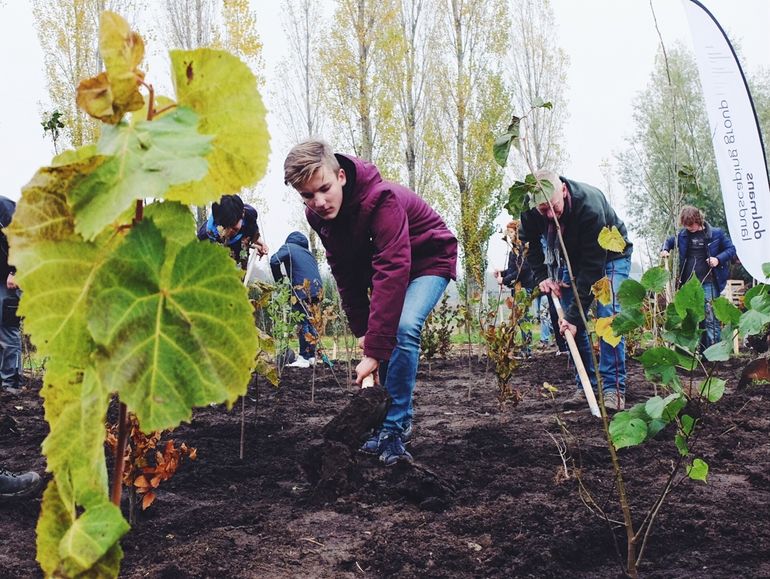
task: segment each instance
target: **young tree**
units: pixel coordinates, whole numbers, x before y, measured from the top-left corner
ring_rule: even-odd
[[[382,62],[389,52],[384,47],[395,38],[396,0],[338,0],[333,18],[334,24],[324,50],[320,55],[322,75],[326,83],[326,89],[321,92],[329,119],[335,127],[335,146],[351,151],[357,156],[374,162],[386,176],[392,173],[396,154],[393,108],[393,96],[383,73],[387,69]]]
[[[312,0],[285,0],[282,26],[289,45],[289,53],[280,63],[280,74],[276,74],[278,87],[274,95],[276,110],[284,132],[293,144],[315,135],[322,134],[323,125],[322,102],[318,96],[321,91],[322,83],[321,71],[318,62],[320,52],[321,33],[324,27],[319,25],[323,17],[319,3]]]
[[[634,101],[634,132],[628,139],[628,148],[618,156],[620,180],[628,194],[629,204],[630,226],[654,247],[659,247],[663,239],[675,231],[678,214],[683,204],[692,204],[704,210],[710,223],[720,226],[724,225],[724,211],[709,129],[696,64],[692,55],[683,45],[677,43],[668,51],[659,53],[647,86]]]
[[[387,68],[383,75],[390,83],[396,106],[395,110],[404,178],[408,187],[434,203],[439,195],[437,175],[440,161],[440,133],[433,95],[433,89],[439,81],[437,67],[439,55],[438,46],[435,41],[437,30],[436,24],[440,3],[435,0],[397,0],[396,34],[392,42],[387,43],[388,57],[383,63]]]
[[[443,114],[442,127],[446,136],[445,157],[449,172],[443,175],[447,190],[456,192],[457,200],[451,212],[463,253],[466,282],[479,288],[483,286],[488,241],[493,231],[493,222],[502,207],[501,191],[502,173],[493,158],[491,133],[504,123],[510,112],[510,96],[503,82],[499,64],[506,50],[509,26],[506,4],[503,0],[446,0],[441,10],[443,60],[439,77],[444,79],[437,91],[440,96],[440,107]]]
[[[564,126],[568,117],[565,92],[567,67],[569,59],[565,51],[553,41],[557,36],[557,25],[550,0],[513,0],[513,8],[510,51],[506,64],[506,72],[512,86],[514,114],[522,115],[531,110],[527,124],[529,131],[521,145],[528,149],[528,157],[533,160],[536,168],[560,168],[565,160],[566,153],[561,144]],[[538,107],[544,101],[553,103],[552,109]],[[523,174],[529,173],[529,168],[525,168]]]
[[[51,108],[60,112],[65,125],[62,132],[63,147],[81,147],[84,143],[94,141],[98,134],[97,123],[78,108],[75,103],[75,93],[79,82],[84,78],[95,76],[103,66],[98,53],[98,15],[104,10],[111,10],[119,4],[122,13],[130,18],[135,8],[135,2],[128,0],[121,2],[117,0],[33,0],[32,8],[39,41],[44,55],[45,69]]]

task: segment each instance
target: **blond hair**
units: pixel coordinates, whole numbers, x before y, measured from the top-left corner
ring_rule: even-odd
[[[318,169],[325,166],[335,173],[339,172],[340,166],[330,145],[325,141],[318,139],[310,139],[297,144],[289,152],[284,162],[284,174],[285,184],[298,188],[311,179]]]

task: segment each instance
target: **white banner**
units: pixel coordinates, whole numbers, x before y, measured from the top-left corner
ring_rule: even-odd
[[[683,0],[692,35],[710,126],[729,232],[743,266],[756,280],[767,281],[762,271],[762,264],[770,261],[770,184],[761,136],[754,108],[746,81],[734,51],[722,28],[710,12],[698,0]]]

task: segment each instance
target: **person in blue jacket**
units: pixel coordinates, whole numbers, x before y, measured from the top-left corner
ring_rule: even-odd
[[[9,245],[4,229],[9,226],[16,208],[15,202],[0,195],[0,309],[2,313],[0,320],[0,379],[3,391],[14,395],[19,393],[22,387],[22,335],[19,318],[17,313],[21,292],[16,281],[16,269],[8,261]]]
[[[268,247],[261,238],[257,221],[258,215],[256,209],[250,205],[244,203],[238,195],[222,195],[219,202],[213,202],[208,220],[200,226],[197,234],[198,239],[221,244],[229,249],[232,257],[242,270],[246,270],[248,259],[249,249],[253,246],[260,257],[268,254]]]
[[[317,338],[317,332],[308,319],[309,305],[318,301],[322,288],[322,283],[316,259],[309,250],[309,243],[307,237],[299,231],[291,232],[284,243],[270,258],[270,265],[273,276],[276,282],[281,281],[284,276],[280,266],[283,265],[292,286],[292,291],[297,300],[292,309],[302,315],[299,327],[299,337],[300,355],[295,362],[288,365],[296,367],[309,367],[315,363],[316,345],[307,339],[308,334]]]
[[[679,221],[682,227],[676,236],[670,236],[664,243],[660,255],[666,259],[674,247],[678,246],[679,264],[677,279],[678,288],[694,275],[702,283],[705,295],[705,319],[703,323],[706,331],[701,343],[706,348],[721,340],[721,324],[715,317],[712,305],[713,301],[725,288],[729,273],[729,265],[736,255],[736,250],[727,233],[720,228],[711,226],[705,219],[700,210],[693,206],[686,205],[682,208]]]

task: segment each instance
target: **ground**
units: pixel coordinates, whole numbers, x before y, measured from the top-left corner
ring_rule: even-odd
[[[620,520],[609,457],[599,423],[587,410],[560,414],[573,437],[569,451],[578,468],[565,470],[553,436],[560,437],[554,414],[572,388],[572,374],[565,357],[542,351],[523,363],[512,380],[524,397],[518,407],[497,405],[494,375],[485,360],[459,355],[421,367],[417,385],[414,454],[417,466],[386,468],[368,456],[357,455],[346,486],[338,496],[312,488],[303,467],[309,447],[318,451],[322,427],[352,399],[353,390],[334,381],[328,370],[317,370],[315,401],[311,401],[311,369],[288,369],[279,390],[262,383],[251,385],[245,406],[245,457],[240,461],[241,406],[197,409],[192,423],[178,428],[173,437],[198,448],[198,460],[184,464],[174,479],[162,485],[154,506],[138,515],[137,525],[123,538],[122,578],[232,577],[613,577],[623,576],[610,525],[589,510],[579,494],[577,473],[611,520]],[[728,380],[728,393],[703,420],[704,427],[693,451],[711,465],[707,484],[683,479],[660,511],[640,568],[642,577],[769,577],[770,567],[770,388],[735,391],[742,361],[725,363],[718,373]],[[18,398],[3,397],[0,427],[0,463],[10,468],[45,470],[39,448],[47,430],[34,383]],[[636,520],[659,494],[676,452],[669,430],[647,445],[619,451]],[[3,577],[33,577],[41,575],[35,560],[35,526],[41,502],[0,504],[0,567]],[[629,362],[629,403],[639,402],[653,393],[638,362]],[[541,396],[545,380],[559,389],[555,402]],[[613,534],[624,552],[625,536],[616,526]]]

